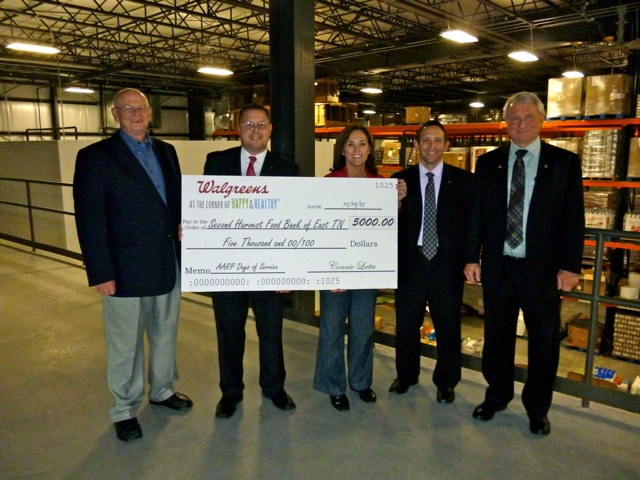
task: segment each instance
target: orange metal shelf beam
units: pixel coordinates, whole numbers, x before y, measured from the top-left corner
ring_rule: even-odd
[[[545,121],[541,133],[542,137],[560,133],[582,133],[587,130],[596,129],[614,129],[629,125],[640,128],[640,118],[621,118],[617,119],[597,119],[579,120]],[[451,124],[445,125],[449,136],[470,135],[491,135],[506,134],[506,124],[502,122]],[[394,126],[373,126],[368,128],[374,137],[398,137],[405,133],[414,135],[420,125],[398,125]],[[317,137],[337,137],[344,127],[319,127],[314,130]],[[229,130],[213,132],[213,136],[237,136],[237,132]]]
[[[640,251],[640,244],[631,243],[623,242],[604,242],[604,246],[608,248],[632,250]],[[588,246],[596,247],[596,240],[591,240],[585,239],[584,244]]]
[[[583,186],[590,187],[600,187],[623,188],[640,188],[640,181],[621,181],[605,180],[583,179]]]

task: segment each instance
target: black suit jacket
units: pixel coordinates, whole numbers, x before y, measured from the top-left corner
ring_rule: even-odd
[[[442,280],[459,284],[462,280],[465,258],[465,251],[468,222],[470,212],[473,174],[448,164],[444,164],[440,189],[438,194],[437,211],[438,254],[442,256],[444,263],[451,267],[442,272]],[[418,252],[417,245],[422,242],[419,238],[423,217],[423,203],[418,164],[392,175],[395,178],[404,179],[407,185],[407,196],[403,200],[398,216],[398,272],[399,282],[409,281]]]
[[[212,152],[207,155],[204,171],[204,175],[225,175],[238,176],[242,175],[240,158],[241,152],[241,147],[234,147],[227,150]],[[260,176],[299,176],[299,166],[293,162],[280,159],[268,151],[265,158],[260,174]]]
[[[529,208],[526,233],[527,282],[541,295],[557,296],[556,276],[560,269],[580,273],[584,240],[584,204],[580,158],[575,153],[542,142],[538,169]],[[506,234],[508,188],[508,164],[509,144],[482,155],[478,160],[475,173],[474,208],[467,263],[482,263],[482,282],[489,290],[497,287],[502,267],[504,242]]]
[[[181,172],[175,148],[168,143],[152,138],[151,141],[163,173],[166,191],[166,205],[146,172],[122,138],[117,134],[82,149],[77,155],[73,188],[77,231],[90,285],[96,285],[112,280],[116,280],[116,296],[127,297],[153,296],[165,294],[174,289],[176,278],[176,255],[179,259],[180,249],[177,236],[181,215]]]

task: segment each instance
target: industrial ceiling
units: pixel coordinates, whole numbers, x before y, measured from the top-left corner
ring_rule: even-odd
[[[339,82],[340,101],[377,103],[379,108],[389,110],[406,105],[426,105],[441,111],[465,111],[470,101],[480,98],[488,108],[500,108],[509,94],[526,89],[546,97],[548,78],[558,77],[569,67],[582,70],[586,75],[629,73],[630,56],[639,49],[640,2],[636,0],[456,0],[315,0],[315,77],[331,77]],[[117,87],[128,86],[171,91],[199,91],[217,98],[244,86],[269,83],[269,1],[257,0],[194,1],[190,0],[0,0],[0,82],[7,84],[60,85],[79,83]],[[14,40],[53,44],[62,51],[53,57],[9,51],[5,45]],[[195,73],[200,64],[223,63],[235,72],[233,76],[222,79]],[[460,28],[479,37],[476,43],[456,44],[439,36],[446,28]],[[515,48],[532,49],[540,59],[536,62],[519,63],[506,56]],[[359,93],[360,88],[372,82],[381,83],[384,93],[375,96]]]

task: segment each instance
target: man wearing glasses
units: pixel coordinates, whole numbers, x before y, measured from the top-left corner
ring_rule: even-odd
[[[545,117],[544,105],[533,92],[520,92],[510,97],[504,105],[503,116],[511,142],[480,157],[476,166],[469,245],[464,273],[470,283],[482,282],[485,314],[485,339],[482,361],[482,372],[488,384],[484,401],[473,410],[473,417],[482,421],[490,421],[497,412],[503,411],[514,397],[514,361],[518,312],[522,310],[528,335],[528,371],[521,398],[529,418],[530,432],[546,436],[552,431],[548,417],[559,360],[561,292],[573,290],[580,278],[584,237],[584,212],[581,161],[578,155],[543,142],[539,136]]]
[[[216,418],[229,418],[235,413],[237,406],[243,399],[243,360],[245,341],[245,328],[249,308],[252,308],[260,344],[259,349],[260,372],[259,381],[263,396],[270,399],[276,407],[282,410],[291,410],[297,406],[284,389],[285,375],[282,336],[284,297],[282,292],[268,291],[250,291],[246,292],[212,292],[212,299],[217,333],[220,379],[222,397],[216,408]],[[299,167],[294,162],[278,158],[266,149],[272,131],[269,110],[262,105],[250,104],[241,108],[239,116],[239,131],[241,146],[207,154],[204,175],[235,176],[299,176]]]
[[[192,401],[186,396],[175,391],[173,383],[178,378],[175,360],[180,301],[179,248],[178,238],[181,213],[181,173],[175,149],[170,144],[147,136],[147,129],[151,121],[152,111],[144,94],[136,89],[127,88],[116,93],[111,113],[121,127],[113,136],[80,150],[77,156],[73,187],[77,231],[90,286],[102,295],[107,349],[107,368],[108,386],[115,398],[110,413],[119,440],[128,441],[143,437],[137,414],[145,391],[144,336],[146,332],[149,345],[149,402],[176,410],[186,410],[192,407]]]

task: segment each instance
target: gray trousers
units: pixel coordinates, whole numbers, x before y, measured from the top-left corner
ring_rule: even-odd
[[[179,278],[173,290],[165,295],[145,297],[103,297],[104,319],[107,353],[107,372],[108,386],[115,399],[109,413],[113,423],[136,417],[145,392],[145,381],[144,377],[145,365],[144,334],[146,333],[149,345],[149,360],[148,379],[150,386],[149,399],[161,402],[174,394],[173,382],[178,379],[175,357],[181,294]]]

